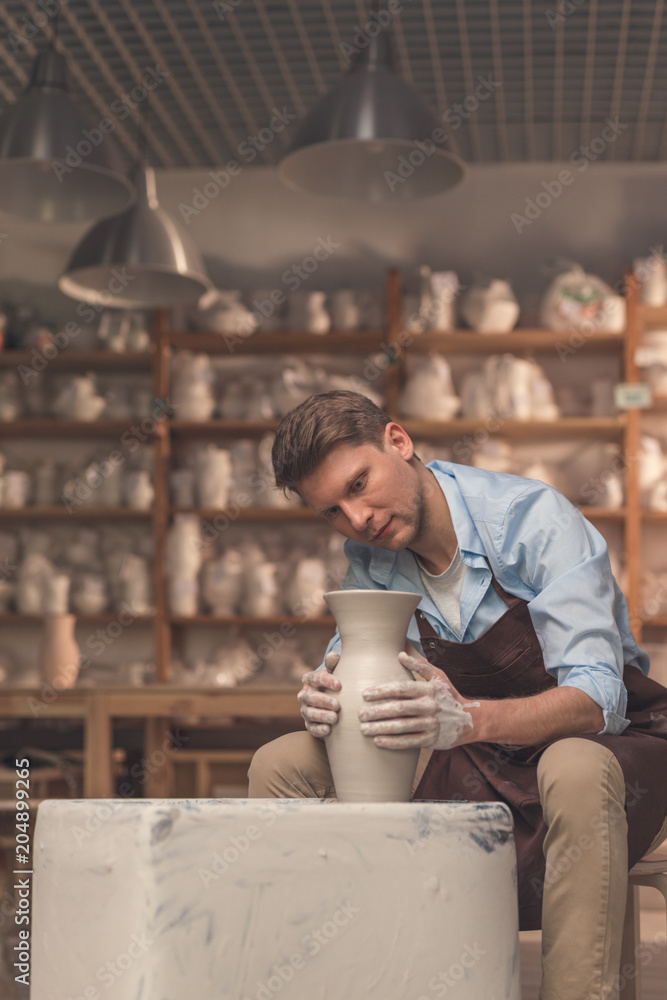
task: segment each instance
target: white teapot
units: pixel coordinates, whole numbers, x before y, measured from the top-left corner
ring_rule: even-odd
[[[231,334],[250,335],[258,328],[259,320],[256,314],[246,308],[241,299],[241,292],[237,290],[226,290],[214,289],[203,298],[203,309],[201,305],[197,315],[198,328],[221,334]]]
[[[463,296],[461,304],[461,313],[467,324],[474,330],[481,333],[506,333],[513,329],[519,317],[520,308],[509,283],[499,279],[494,279],[486,286],[474,286]]]
[[[106,404],[105,398],[96,394],[96,380],[94,375],[90,373],[84,376],[76,376],[71,378],[68,383],[59,393],[54,403],[54,412],[63,418],[90,422],[96,420],[105,408]]]
[[[433,352],[427,356],[419,358],[411,365],[409,376],[401,397],[400,405],[401,413],[409,417],[434,420],[449,420],[459,411],[460,399],[455,393],[449,364],[443,356]]]

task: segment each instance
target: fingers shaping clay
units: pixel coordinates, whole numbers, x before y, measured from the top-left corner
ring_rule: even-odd
[[[341,705],[339,719],[326,738],[326,746],[338,802],[404,802],[409,800],[420,748],[393,750],[376,746],[372,738],[362,735],[358,711],[367,705],[362,696],[366,687],[409,679],[412,675],[399,663],[398,654],[404,649],[409,620],[419,604],[420,596],[414,593],[367,590],[344,590],[325,594],[325,599],[336,620],[341,638],[341,658],[334,673],[343,686],[338,694]]]

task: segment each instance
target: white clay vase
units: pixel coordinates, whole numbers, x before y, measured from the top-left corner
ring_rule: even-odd
[[[55,689],[71,688],[75,685],[79,671],[81,655],[74,633],[77,618],[71,614],[44,615],[42,639],[39,662],[42,675],[45,681]]]
[[[334,674],[341,681],[341,689],[337,694],[341,704],[339,718],[326,739],[326,747],[338,800],[344,802],[361,801],[370,802],[409,801],[420,749],[392,750],[376,746],[372,737],[363,736],[360,729],[359,709],[372,703],[364,701],[361,693],[370,686],[412,679],[412,675],[399,663],[398,654],[404,650],[409,622],[420,601],[420,595],[406,592],[344,590],[324,594],[325,599],[336,620],[342,643],[341,657]]]

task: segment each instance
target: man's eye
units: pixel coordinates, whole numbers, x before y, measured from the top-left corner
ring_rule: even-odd
[[[337,514],[338,510],[338,508],[336,507],[332,507],[325,512],[325,516],[328,517],[333,517]]]
[[[364,482],[363,478],[361,478],[355,482],[352,489],[356,490],[362,487]]]

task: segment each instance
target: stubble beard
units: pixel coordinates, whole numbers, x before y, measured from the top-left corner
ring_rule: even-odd
[[[411,549],[415,543],[419,543],[425,531],[427,522],[427,514],[424,499],[424,491],[422,483],[418,482],[414,493],[412,509],[409,515],[403,519],[408,526],[413,529],[407,540],[401,548]]]

